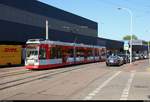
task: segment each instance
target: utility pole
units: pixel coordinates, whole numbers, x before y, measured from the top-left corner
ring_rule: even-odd
[[[48,20],[46,20],[46,40],[48,40]]]
[[[76,56],[77,58],[76,53],[76,43],[77,37],[75,37],[74,42],[73,52],[74,58],[74,64],[76,61]]]

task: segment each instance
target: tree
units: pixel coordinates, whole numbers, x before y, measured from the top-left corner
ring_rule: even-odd
[[[131,36],[129,35],[127,35],[123,37],[123,40],[131,40]],[[138,37],[136,35],[132,35],[132,39],[134,40],[138,40]]]
[[[143,44],[148,45],[148,42],[150,45],[150,41],[146,41],[144,42],[143,43]]]

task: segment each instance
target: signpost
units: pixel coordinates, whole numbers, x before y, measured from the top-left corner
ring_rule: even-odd
[[[129,46],[124,46],[124,50],[127,51],[129,50]]]
[[[129,45],[128,41],[125,41],[124,44],[124,49],[126,53],[126,57],[127,55],[127,51],[129,51]]]

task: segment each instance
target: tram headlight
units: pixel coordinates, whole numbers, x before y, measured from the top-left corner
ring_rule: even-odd
[[[38,60],[36,58],[35,63],[38,63]]]
[[[39,63],[38,59],[33,59],[31,60],[27,60],[25,61],[25,65],[39,65]]]
[[[34,65],[39,65],[37,58],[34,63]]]

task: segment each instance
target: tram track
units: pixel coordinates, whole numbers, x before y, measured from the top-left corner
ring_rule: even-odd
[[[5,68],[1,68],[0,66],[0,74],[3,73],[5,73],[17,71],[24,69],[24,66],[19,66],[21,67],[15,67]]]
[[[84,64],[83,66],[77,67],[76,66],[73,68],[69,68],[65,69],[65,68],[62,70],[57,70],[51,71],[44,73],[36,75],[32,75],[27,77],[20,78],[13,80],[8,81],[1,83],[0,84],[0,90],[8,89],[9,88],[24,84],[38,80],[51,77],[56,75],[66,73],[74,70],[78,70],[84,68],[90,68],[88,67],[90,66],[87,67],[87,65],[85,66]]]
[[[18,69],[14,71],[10,71],[5,73],[0,74],[0,79],[3,78],[13,76],[24,74],[29,73],[36,72],[38,71],[32,70],[28,70],[24,68],[25,69],[21,68],[23,69]]]
[[[34,72],[31,70],[32,71],[28,70],[22,70],[20,71],[10,72],[2,74],[0,74],[0,78],[3,78],[12,76],[24,74]]]

